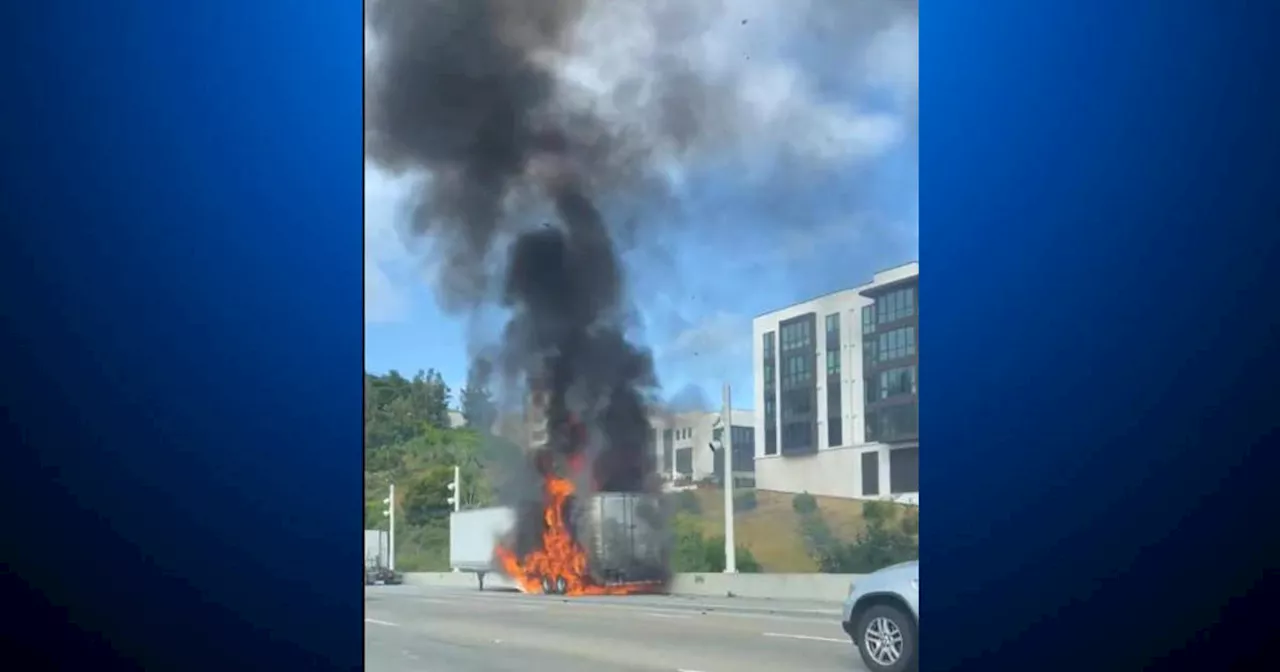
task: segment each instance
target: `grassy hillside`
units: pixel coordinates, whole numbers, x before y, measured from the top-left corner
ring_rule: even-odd
[[[756,508],[743,512],[741,503],[735,513],[736,544],[748,547],[767,572],[817,572],[817,565],[807,552],[801,533],[801,516],[793,508],[794,494],[760,490],[755,490]],[[863,517],[863,501],[828,497],[814,497],[822,517],[835,535],[843,541],[852,542],[866,527]],[[696,490],[699,513],[692,516],[702,525],[703,533],[709,536],[723,534],[724,524],[723,514],[724,510],[723,490]]]

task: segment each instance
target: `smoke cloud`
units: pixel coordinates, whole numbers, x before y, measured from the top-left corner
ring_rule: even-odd
[[[745,178],[770,183],[797,167],[839,166],[874,154],[914,133],[914,119],[826,103],[816,92],[823,86],[864,87],[875,83],[866,61],[875,41],[914,22],[914,1],[869,0],[366,0],[366,153],[373,165],[417,180],[410,234],[431,248],[438,300],[447,309],[472,316],[499,306],[508,318],[496,345],[495,372],[512,385],[539,381],[549,393],[548,420],[558,429],[572,413],[592,436],[595,485],[606,491],[644,491],[653,487],[647,418],[658,388],[650,353],[626,337],[634,314],[621,255],[639,245],[661,246],[664,213],[679,206],[679,187],[689,173],[729,165]],[[796,44],[828,67],[816,75],[794,66]],[[914,107],[914,79],[904,75],[893,80]],[[570,441],[557,436],[551,445],[566,449]]]

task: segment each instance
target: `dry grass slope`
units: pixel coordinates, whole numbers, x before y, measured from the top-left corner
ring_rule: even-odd
[[[737,545],[748,547],[767,572],[817,572],[817,566],[807,553],[800,531],[800,518],[793,508],[793,493],[756,490],[757,507],[750,511],[738,511],[734,520]],[[815,497],[820,511],[833,532],[842,539],[852,542],[865,527],[860,500],[826,497]],[[703,525],[704,535],[723,535],[723,490],[697,490],[702,513],[698,518]]]

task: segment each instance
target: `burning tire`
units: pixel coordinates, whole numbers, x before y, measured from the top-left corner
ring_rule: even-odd
[[[541,586],[543,594],[548,594],[546,595],[554,594],[554,585],[549,577],[545,576],[541,578]]]
[[[567,590],[567,582],[564,577],[556,577],[555,586],[555,590],[556,594],[565,594]]]

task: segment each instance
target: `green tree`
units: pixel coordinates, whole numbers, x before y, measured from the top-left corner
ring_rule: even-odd
[[[449,389],[437,371],[429,369],[408,378],[393,370],[381,375],[366,373],[364,383],[366,525],[384,530],[386,525],[382,501],[390,484],[395,483],[398,500],[397,519],[397,563],[407,569],[439,569],[447,566],[449,491],[455,465],[461,469],[461,497],[463,506],[485,506],[494,500],[488,465],[492,456],[509,451],[518,457],[519,447],[507,447],[478,432],[466,428],[452,429],[448,420]]]
[[[488,385],[491,366],[486,359],[477,359],[470,368],[466,385],[459,393],[461,411],[468,427],[483,433],[489,434],[497,417],[497,408]]]
[[[450,391],[439,372],[432,369],[425,372],[419,371],[410,384],[409,397],[413,416],[415,420],[426,423],[437,428],[448,429],[451,425],[448,414]]]
[[[414,476],[405,489],[401,507],[405,524],[417,527],[447,525],[448,517],[453,508],[447,501],[450,494],[448,487],[453,478],[452,468],[442,465],[428,468]]]

